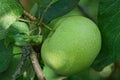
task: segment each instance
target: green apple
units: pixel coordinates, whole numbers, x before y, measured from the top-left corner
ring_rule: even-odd
[[[51,23],[47,25],[51,28],[54,28],[54,24],[57,24],[55,23],[61,19],[61,17],[63,18],[64,17],[75,16],[79,16],[83,15],[81,11],[79,10],[81,9],[79,9],[76,7],[69,12],[63,16],[62,16],[59,17],[54,19],[50,22]],[[46,37],[49,33],[50,31],[48,29],[44,29],[44,35],[45,39]]]
[[[43,72],[45,76],[46,80],[62,80],[66,78],[67,77],[59,75],[55,72],[49,67],[46,65],[45,65],[43,69]]]
[[[55,71],[58,74],[62,75],[66,75],[66,76],[78,73],[86,69],[91,65],[98,54],[100,50],[101,46],[101,35],[99,30],[95,23],[90,20],[87,18],[80,16],[72,16],[68,17],[64,17],[62,18],[58,21],[56,23],[53,27],[54,27],[54,30],[50,32],[47,38],[44,42],[42,46],[41,53],[42,58],[45,64]]]
[[[75,7],[75,8],[70,11],[70,12],[63,16],[63,17],[68,16],[78,16],[79,14],[79,16],[83,15],[79,8],[77,7]]]
[[[61,18],[73,16],[79,16],[83,15],[81,11],[76,7],[69,12],[63,16],[61,16],[57,18],[56,18],[50,22],[52,23],[49,24],[49,26],[54,27],[53,25],[57,23],[56,22],[60,20]]]

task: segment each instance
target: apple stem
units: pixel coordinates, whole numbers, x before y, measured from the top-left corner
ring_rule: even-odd
[[[37,22],[28,20],[21,18],[20,18],[17,20],[24,22],[33,24],[37,24],[35,23]]]
[[[47,29],[51,31],[53,31],[53,29],[44,23],[41,24]]]

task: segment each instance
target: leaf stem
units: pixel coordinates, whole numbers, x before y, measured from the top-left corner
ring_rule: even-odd
[[[31,14],[24,10],[24,15],[28,17],[30,20],[35,21],[37,20],[37,18]]]
[[[38,25],[42,25],[41,24],[44,18],[47,11],[53,2],[50,2],[45,9],[38,23]]]
[[[53,29],[47,25],[43,23],[42,24],[43,26],[49,30],[52,31]]]

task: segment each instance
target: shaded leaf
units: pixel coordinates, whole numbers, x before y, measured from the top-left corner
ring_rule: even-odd
[[[1,8],[0,9],[1,9],[0,14],[0,40],[4,38],[5,36],[6,29],[17,19],[22,15],[23,11],[23,10],[15,0],[0,0],[0,4]]]
[[[12,80],[12,76],[16,70],[16,68],[20,60],[21,56],[22,55],[15,55],[12,59],[11,63],[7,70],[0,74],[0,80]]]
[[[15,49],[19,50],[16,48],[14,48],[14,53],[14,55],[10,64],[7,70],[2,73],[0,73],[0,80],[12,80],[12,77],[16,70],[18,65],[20,62],[21,58],[21,54],[17,55],[15,55],[19,53],[17,52],[15,52],[17,50]],[[34,70],[33,69],[30,61],[29,58],[27,58],[24,65],[23,65],[21,73],[17,78],[16,80],[33,80],[34,76]],[[18,48],[20,49],[20,47]],[[21,52],[22,51],[20,51],[20,52]]]
[[[92,66],[93,66],[93,68],[97,70],[101,70],[106,66],[113,62],[114,62],[118,59],[120,59],[120,0],[100,0],[99,7],[98,22],[99,27],[102,35],[102,47],[100,53],[96,59]]]
[[[43,21],[46,23],[49,23],[51,20],[60,16],[62,16],[73,9],[77,4],[78,4],[79,0],[59,0],[57,1],[49,7],[48,11],[46,13]]]
[[[34,80],[35,74],[34,69],[33,71],[33,67],[29,58],[30,57],[28,57],[25,62],[22,69],[21,74],[17,79],[18,80]]]
[[[13,46],[11,45],[6,46],[5,47],[4,42],[3,40],[0,40],[0,73],[6,70],[10,64],[12,57],[12,51],[13,49],[12,50]]]

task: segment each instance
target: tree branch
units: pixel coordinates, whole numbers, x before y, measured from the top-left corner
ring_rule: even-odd
[[[45,78],[42,71],[41,67],[39,63],[35,52],[33,51],[31,55],[30,53],[30,59],[32,63],[34,70],[39,80],[45,80]]]
[[[52,2],[50,2],[46,7],[38,23],[38,26],[40,26],[47,12],[47,11],[52,4]]]
[[[24,15],[28,17],[30,20],[35,21],[37,20],[37,18],[31,14],[24,10]]]
[[[31,52],[31,46],[27,45],[25,46],[23,46],[22,50],[22,54],[21,59],[14,74],[12,76],[12,80],[16,80],[18,75],[19,75],[24,64],[27,58],[27,57]]]

